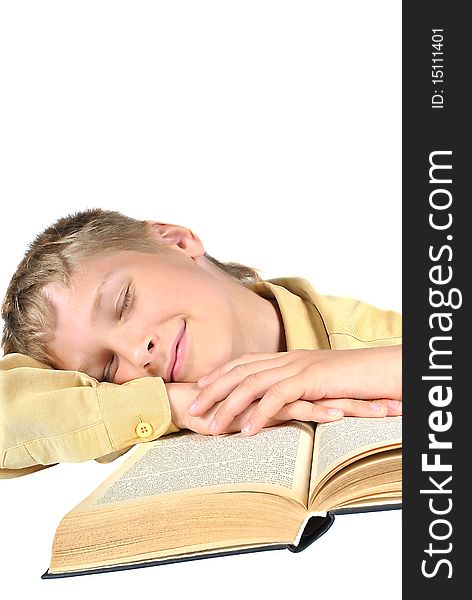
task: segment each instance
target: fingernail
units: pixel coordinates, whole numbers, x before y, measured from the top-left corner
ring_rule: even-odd
[[[396,400],[390,400],[388,403],[389,407],[393,410],[397,410],[399,408],[400,404],[400,402]]]
[[[331,408],[328,409],[328,414],[335,416],[339,414],[341,414],[340,413],[339,409]]]
[[[241,433],[249,433],[251,431],[252,427],[252,423],[248,421],[244,426],[241,431],[243,432]]]
[[[371,406],[372,410],[378,411],[382,410],[383,406],[383,404],[379,402],[371,402]]]
[[[217,426],[216,420],[214,419],[210,422],[209,427],[209,428],[211,431],[215,431]]]
[[[195,400],[190,404],[189,409],[189,411],[193,411],[197,408],[199,403],[197,402],[199,401]]]
[[[208,378],[208,376],[205,376],[201,378],[197,381],[197,385],[200,387],[203,387]]]

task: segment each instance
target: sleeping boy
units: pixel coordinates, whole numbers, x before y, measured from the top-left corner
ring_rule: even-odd
[[[348,416],[379,417],[401,414],[401,318],[396,312],[380,310],[359,301],[319,295],[306,280],[293,277],[263,281],[254,269],[235,263],[222,263],[206,253],[199,237],[186,227],[151,221],[140,221],[113,211],[90,209],[60,219],[34,239],[12,279],[2,305],[4,358],[0,360],[0,477],[15,477],[61,462],[75,462],[92,459],[109,462],[136,444],[186,428],[209,435],[239,431],[252,436],[262,428],[293,419],[323,423]]]

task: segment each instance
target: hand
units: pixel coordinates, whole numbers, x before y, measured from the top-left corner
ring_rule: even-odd
[[[170,405],[172,422],[180,429],[188,429],[203,434],[209,435],[211,432],[208,427],[215,413],[218,409],[220,403],[215,403],[203,416],[193,416],[189,414],[188,409],[189,404],[195,399],[200,389],[195,383],[167,383],[166,388]],[[219,433],[227,433],[240,431],[243,423],[247,415],[247,411],[244,411]]]
[[[329,410],[337,409],[345,416],[366,416],[371,417],[401,414],[401,346],[348,350],[298,350],[282,353],[245,355],[220,367],[198,382],[198,387],[203,388],[189,408],[189,413],[195,416],[202,415],[217,403],[222,402],[214,414],[214,421],[209,424],[210,432],[219,433],[256,400],[260,398],[250,412],[250,418],[243,429],[243,433],[255,433],[268,424],[268,419],[279,413],[283,407],[301,400],[310,401],[317,409],[314,420],[334,420]]]
[[[188,405],[196,398],[201,389],[194,383],[168,383],[166,387],[170,405],[172,422],[180,429],[188,429],[208,436],[215,433],[208,427],[224,401],[217,402],[206,412],[200,416],[193,416],[188,413]],[[326,401],[323,407],[318,408],[317,403],[300,400],[287,405],[267,420],[265,426],[273,426],[291,420],[326,422],[342,418],[343,412],[337,408],[334,404],[353,401]],[[231,420],[225,427],[221,427],[219,433],[225,433],[240,432],[244,424],[259,402],[255,401]]]

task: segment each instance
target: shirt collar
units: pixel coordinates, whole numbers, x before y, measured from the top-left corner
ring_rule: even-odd
[[[317,310],[311,302],[297,295],[285,287],[275,284],[268,280],[251,285],[250,288],[260,296],[270,299],[276,299],[281,315],[284,328],[287,351],[304,348],[309,349],[329,348],[329,342]],[[291,279],[284,279],[285,286]]]

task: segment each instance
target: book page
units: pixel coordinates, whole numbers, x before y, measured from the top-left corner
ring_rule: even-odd
[[[293,422],[289,424],[264,429],[254,436],[245,437],[240,434],[231,434],[216,436],[206,436],[190,432],[182,432],[140,445],[129,459],[87,499],[76,508],[87,508],[113,503],[151,499],[164,494],[193,493],[197,494],[225,491],[258,491],[274,493],[292,498],[306,506],[313,446],[313,428],[305,423]]]
[[[402,416],[397,417],[371,418],[345,417],[338,421],[317,425],[315,436],[310,484],[310,498],[314,489],[323,478],[338,465],[356,456],[374,449],[394,445],[400,445],[402,440]]]

